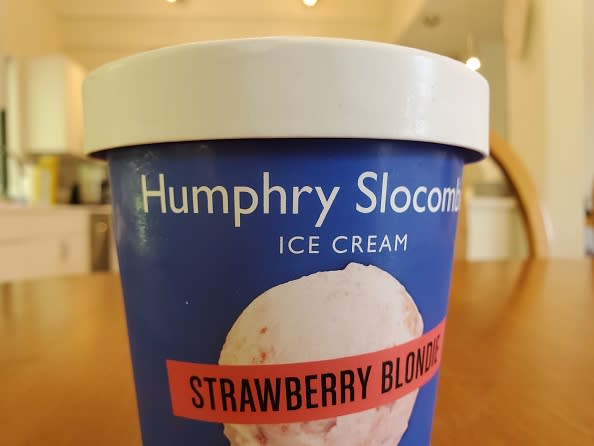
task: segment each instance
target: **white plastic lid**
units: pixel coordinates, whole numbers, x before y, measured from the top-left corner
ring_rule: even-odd
[[[474,151],[477,159],[488,154],[489,90],[485,79],[461,63],[445,57],[414,49],[384,43],[326,38],[296,38],[272,37],[196,43],[166,48],[139,54],[110,63],[92,72],[84,82],[85,153],[133,145],[179,141],[264,138],[361,138],[422,141],[456,146]]]

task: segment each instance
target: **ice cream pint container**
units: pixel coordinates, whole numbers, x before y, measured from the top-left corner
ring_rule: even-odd
[[[233,446],[429,446],[443,345],[457,216],[460,208],[463,164],[484,158],[488,151],[488,85],[483,78],[456,61],[430,53],[389,44],[324,38],[259,38],[189,44],[140,54],[108,64],[89,74],[84,86],[86,152],[108,161],[112,193],[114,223],[143,443],[149,446],[176,445]]]

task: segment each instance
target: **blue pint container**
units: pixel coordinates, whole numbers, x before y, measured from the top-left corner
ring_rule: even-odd
[[[145,53],[108,64],[89,75],[84,86],[86,152],[107,159],[111,181],[114,223],[143,441],[144,445],[266,446],[429,446],[445,326],[457,216],[461,202],[461,179],[464,164],[484,158],[488,151],[488,86],[484,79],[460,63],[440,56],[389,44],[321,38],[261,38],[189,44]]]

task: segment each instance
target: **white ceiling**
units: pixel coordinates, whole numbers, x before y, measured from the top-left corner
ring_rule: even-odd
[[[468,35],[472,34],[475,46],[479,46],[481,41],[492,40],[503,40],[502,25],[504,0],[427,0],[424,6],[405,33],[401,37],[398,43],[431,51],[457,58],[465,57],[468,50]],[[439,24],[433,27],[427,26],[426,22],[435,17],[439,19]]]
[[[170,4],[163,0],[50,0],[54,8],[66,52],[90,69],[114,59],[140,51],[191,41],[265,35],[313,35],[354,38],[395,42],[414,20],[427,0],[319,0],[318,5],[312,8],[304,6],[301,0],[184,0],[176,4]]]

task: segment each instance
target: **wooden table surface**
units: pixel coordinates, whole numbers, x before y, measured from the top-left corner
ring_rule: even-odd
[[[458,263],[455,268],[432,445],[548,445],[577,446],[594,445],[594,264],[591,260],[562,261],[475,263]],[[119,283],[116,275],[105,274],[0,285],[0,444],[13,446],[28,445],[139,445],[140,439]]]

